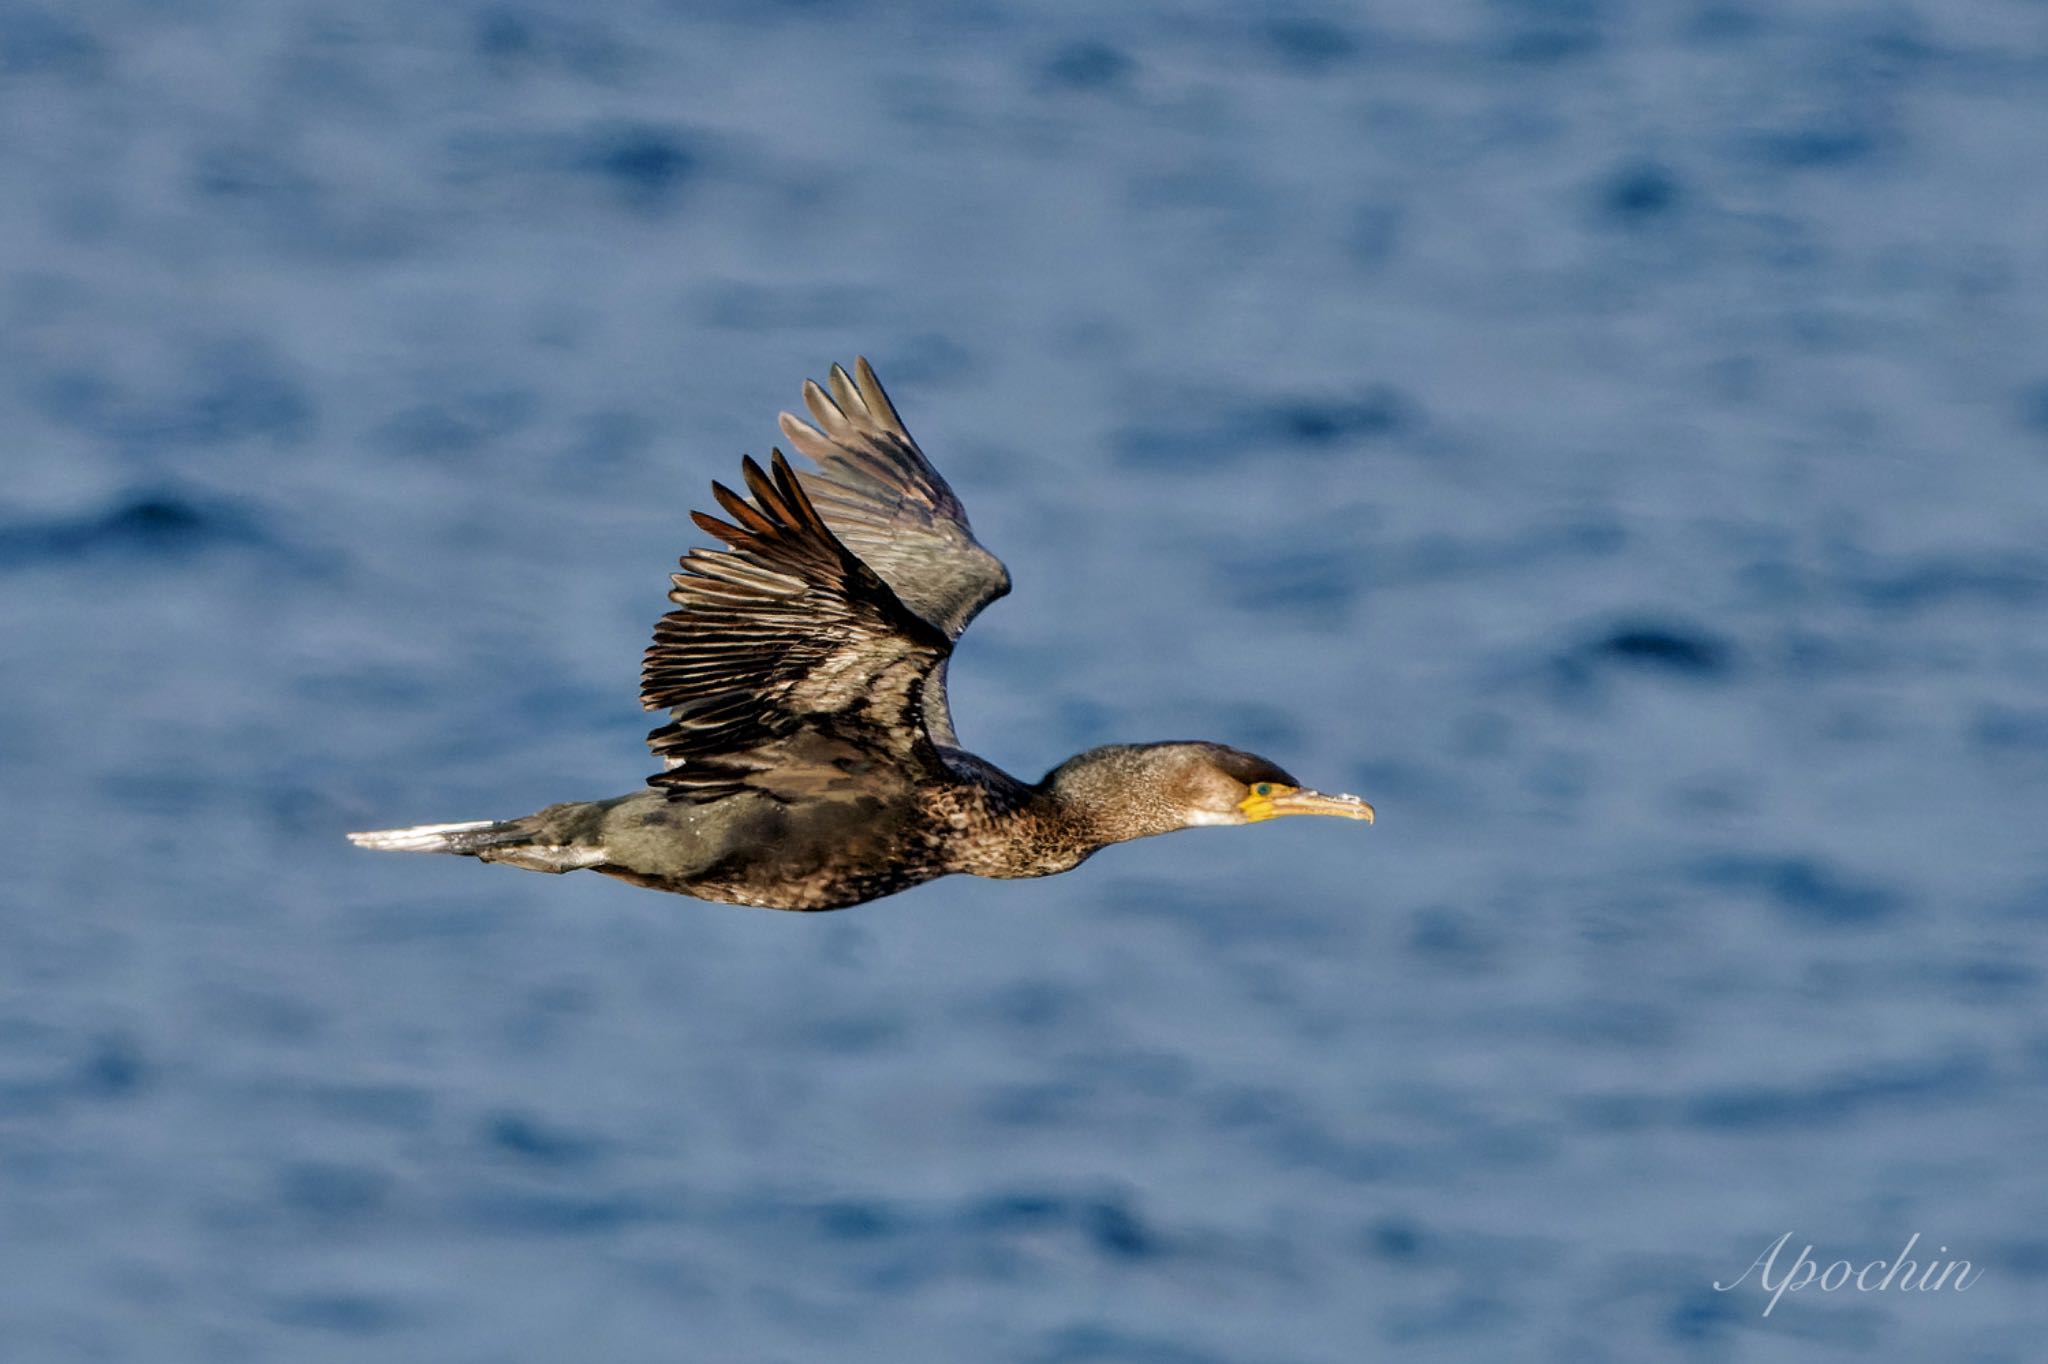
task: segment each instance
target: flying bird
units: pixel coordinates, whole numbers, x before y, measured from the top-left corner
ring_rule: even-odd
[[[1011,589],[1007,568],[975,540],[962,504],[913,440],[865,358],[851,374],[834,364],[826,387],[805,383],[809,422],[784,412],[779,425],[788,443],[817,466],[799,474],[775,448],[765,469],[749,456],[741,464],[746,495],[715,482],[711,490],[725,518],[692,512],[695,524],[725,547],[685,553],[641,672],[642,705],[670,716],[647,740],[664,765],[645,790],[607,800],[559,804],[515,820],[433,824],[348,835],[365,849],[452,853],[547,873],[587,870],[700,899],[789,910],[830,910],[858,904],[953,873],[1012,879],[1066,872],[1106,845],[1197,826],[1250,824],[1292,814],[1373,820],[1374,809],[1360,797],[1314,792],[1268,759],[1209,741],[1095,747],[1063,762],[1037,782],[1022,781],[960,747],[948,708],[945,672],[953,644],[980,610]]]

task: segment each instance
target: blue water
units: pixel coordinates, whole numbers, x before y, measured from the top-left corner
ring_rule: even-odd
[[[2026,3],[1388,3],[1375,6],[383,3],[0,5],[0,784],[12,848],[0,904],[0,1361],[818,1360],[1351,1364],[1356,1361],[2048,1359],[2048,692],[2048,28]],[[647,773],[636,661],[708,483],[768,444],[802,377],[867,353],[1018,585],[963,641],[952,690],[966,741],[1026,776],[1107,739],[1215,737],[1378,804],[1377,828],[1315,820],[1144,841],[1040,883],[942,882],[841,915],[780,916],[458,861],[358,853],[343,830],[501,815],[633,789]],[[1968,1292],[1715,1292],[1786,1231],[1822,1261],[1888,1258],[1913,1233],[1982,1269]]]

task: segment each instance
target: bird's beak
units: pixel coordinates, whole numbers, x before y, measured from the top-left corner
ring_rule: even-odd
[[[1286,815],[1325,815],[1374,822],[1375,812],[1371,804],[1359,797],[1347,794],[1327,794],[1305,789],[1276,792],[1270,796],[1249,795],[1238,806],[1249,822],[1255,822]]]

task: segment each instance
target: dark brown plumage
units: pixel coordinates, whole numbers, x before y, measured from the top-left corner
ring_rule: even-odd
[[[847,907],[951,873],[1021,878],[1066,871],[1106,844],[1199,825],[1252,823],[1287,813],[1373,818],[1365,801],[1309,791],[1270,761],[1205,742],[1105,746],[1072,758],[1030,785],[959,748],[945,697],[945,666],[955,640],[979,611],[1011,588],[1005,567],[975,540],[961,504],[910,436],[865,359],[852,376],[835,364],[826,390],[808,382],[803,395],[813,423],[782,414],[784,436],[819,468],[800,477],[776,449],[767,468],[744,459],[745,496],[714,482],[713,495],[729,520],[693,512],[696,524],[726,547],[686,553],[642,669],[642,704],[671,715],[648,739],[665,766],[646,791],[602,802],[562,804],[523,818],[350,834],[361,847],[448,852],[550,872],[590,869],[653,888],[742,904],[809,910]]]

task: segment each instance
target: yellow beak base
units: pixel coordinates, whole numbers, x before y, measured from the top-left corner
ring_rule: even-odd
[[[1375,822],[1374,806],[1359,797],[1346,794],[1327,794],[1305,789],[1276,789],[1272,794],[1263,796],[1253,793],[1238,804],[1249,823],[1290,815],[1320,815],[1362,820],[1368,823]]]

